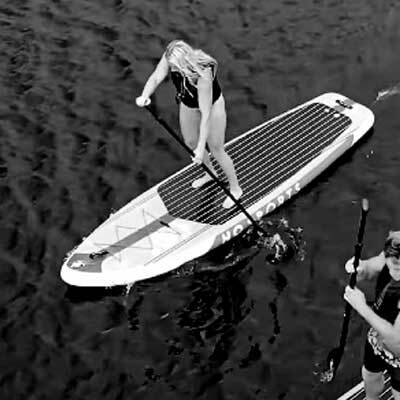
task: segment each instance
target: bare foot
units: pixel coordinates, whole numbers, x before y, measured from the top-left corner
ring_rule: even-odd
[[[232,207],[235,203],[231,198],[227,196],[224,201],[222,205],[223,208],[228,209]],[[243,192],[241,188],[239,187],[235,189],[231,189],[231,193],[236,200],[238,200],[241,196]]]
[[[192,188],[196,189],[201,187],[213,179],[208,173],[205,173],[203,176],[193,181],[191,187],[192,185]]]

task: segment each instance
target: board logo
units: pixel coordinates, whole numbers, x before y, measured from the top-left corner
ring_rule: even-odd
[[[286,201],[296,194],[301,190],[301,186],[299,182],[298,182],[287,189],[277,196],[265,206],[256,211],[252,216],[254,219],[259,220],[265,215],[270,213],[280,206]],[[225,243],[234,237],[240,234],[251,222],[246,218],[232,228],[224,232],[219,236],[217,240],[218,244],[217,245]]]

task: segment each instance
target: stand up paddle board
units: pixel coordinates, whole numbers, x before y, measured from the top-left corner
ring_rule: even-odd
[[[365,400],[365,393],[364,386],[363,382],[361,382],[355,386],[347,392],[336,400]],[[384,385],[384,389],[381,394],[379,398],[382,400],[393,400],[394,398],[391,389],[389,376],[385,373]]]
[[[200,165],[190,164],[136,198],[112,215],[68,254],[61,268],[61,277],[66,283],[77,286],[101,286],[105,287],[128,284],[163,274],[180,266],[186,262],[198,257],[223,244],[242,232],[251,222],[236,207],[226,210],[221,206],[226,195],[213,180],[199,189],[193,189],[190,183],[204,173]],[[373,126],[374,118],[372,111],[342,95],[334,93],[326,93],[294,108],[248,131],[226,144],[226,149],[233,160],[243,193],[240,201],[250,215],[257,220],[270,213],[298,193],[312,180],[355,143]]]

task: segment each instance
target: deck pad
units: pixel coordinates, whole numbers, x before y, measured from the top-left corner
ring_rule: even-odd
[[[343,133],[351,123],[351,119],[345,115],[338,112],[333,108],[320,103],[313,103],[258,128],[245,136],[241,140],[227,145],[226,150],[233,160],[239,181],[244,193],[240,201],[246,209],[265,196],[272,190],[298,171]],[[160,195],[170,214],[176,217],[208,224],[221,224],[241,212],[236,207],[226,211],[220,206],[226,196],[213,180],[200,190],[193,190],[191,186],[192,181],[204,173],[201,166],[194,165],[186,171],[163,183],[158,189]]]

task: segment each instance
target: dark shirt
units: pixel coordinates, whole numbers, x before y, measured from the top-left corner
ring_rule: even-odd
[[[198,96],[198,92],[197,87],[191,84],[188,78],[183,76],[180,72],[176,71],[171,71],[171,77],[172,81],[176,88],[177,92],[176,98],[178,103],[181,101],[188,107],[193,108],[199,108]],[[220,97],[221,93],[221,88],[218,81],[216,75],[213,80],[212,89],[212,103],[214,104],[216,100]]]
[[[375,295],[376,293],[376,299],[374,308],[377,314],[389,322],[393,324],[395,321],[399,313],[400,287],[400,282],[393,281],[388,268],[386,264],[379,274],[377,279],[376,288]],[[387,288],[382,298],[380,294]],[[377,305],[377,300],[380,304],[380,297],[381,299],[381,304]]]

